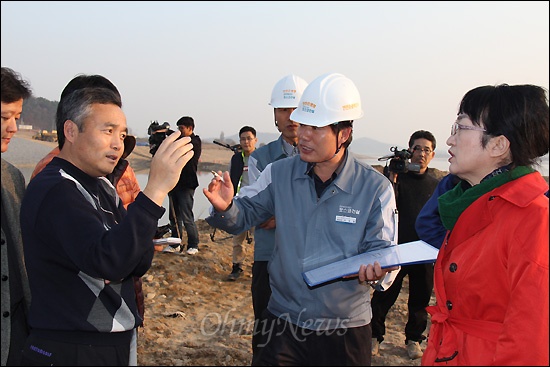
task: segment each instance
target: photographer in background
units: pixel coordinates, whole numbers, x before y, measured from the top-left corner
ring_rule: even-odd
[[[162,142],[167,136],[171,135],[174,131],[170,129],[170,124],[167,122],[165,122],[161,125],[159,125],[158,121],[153,121],[148,129],[150,153],[154,156],[158,148]]]
[[[192,117],[184,116],[177,121],[177,125],[182,137],[190,137],[193,147],[194,155],[184,167],[181,172],[179,180],[175,187],[169,192],[170,206],[169,214],[172,236],[176,233],[182,239],[183,231],[177,229],[184,227],[187,233],[187,255],[194,255],[198,253],[199,236],[198,229],[195,222],[193,213],[194,197],[195,190],[199,184],[197,175],[198,163],[201,154],[202,146],[200,137],[194,134],[195,123]],[[184,247],[183,244],[175,246],[167,245],[163,252],[173,253],[178,251],[182,252]],[[166,122],[162,126],[167,130],[161,129],[156,132],[161,134],[170,135],[172,132]]]
[[[165,140],[167,136],[171,135],[174,131],[170,127],[169,122],[164,122],[161,126],[155,119],[150,125],[148,129],[148,133],[149,137],[148,141],[151,155],[154,156],[157,150],[161,143]],[[174,238],[181,238],[179,227],[177,233],[173,233],[171,226],[169,223],[165,225],[158,226],[157,230],[155,234],[154,239],[160,239],[164,237],[168,234],[172,236],[177,236]],[[169,209],[172,213],[173,207],[170,203],[170,198],[169,201]],[[167,248],[165,247],[163,250]]]
[[[415,227],[416,217],[437,186],[438,180],[428,172],[428,165],[435,155],[436,140],[432,133],[424,130],[420,130],[413,133],[409,140],[409,151],[399,151],[391,149],[395,154],[388,167],[383,172],[393,181],[399,216],[398,233],[398,244],[419,240]],[[379,344],[384,340],[385,328],[385,320],[388,312],[397,299],[401,290],[404,277],[409,274],[408,320],[405,329],[407,352],[411,359],[421,358],[423,353],[420,347],[420,342],[426,338],[423,334],[427,326],[427,313],[425,309],[429,304],[433,288],[433,263],[402,266],[395,280],[389,289],[383,292],[375,290],[371,301],[373,314],[372,325],[372,355],[379,355]],[[406,161],[411,158],[410,164]]]

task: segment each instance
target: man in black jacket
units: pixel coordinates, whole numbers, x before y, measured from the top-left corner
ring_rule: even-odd
[[[201,153],[202,146],[200,137],[194,134],[195,123],[192,117],[184,116],[177,121],[177,126],[183,136],[191,138],[194,154],[190,161],[187,163],[181,172],[179,181],[173,189],[169,192],[170,206],[169,215],[172,235],[176,234],[179,238],[183,237],[182,228],[184,227],[187,233],[187,254],[194,255],[198,253],[199,249],[199,233],[194,218],[193,210],[195,190],[199,184],[197,175],[198,163]],[[170,252],[183,251],[183,244],[174,247],[169,245],[162,252]]]
[[[399,296],[404,277],[409,275],[408,321],[405,327],[405,342],[410,359],[420,358],[423,354],[420,344],[425,338],[423,334],[427,326],[427,312],[425,308],[429,303],[433,288],[433,263],[402,266],[393,283],[386,291],[374,291],[371,303],[373,315],[372,322],[372,355],[379,355],[379,344],[384,340],[386,315]],[[388,174],[390,179],[394,184],[397,206],[399,213],[398,244],[419,240],[415,227],[416,218],[423,206],[433,193],[438,183],[437,179],[429,172],[428,165],[435,156],[436,140],[432,133],[424,130],[420,130],[413,133],[409,140],[409,151],[411,155],[411,163],[416,165],[414,172],[411,168],[405,172],[395,172],[390,168]]]
[[[30,333],[23,350],[23,365],[129,365],[131,345],[137,327],[141,322],[135,296],[133,277],[144,275],[151,266],[154,250],[151,242],[165,209],[161,206],[168,193],[176,184],[181,170],[192,156],[190,138],[177,139],[181,134],[175,133],[162,143],[152,161],[146,185],[126,211],[111,182],[104,177],[112,172],[123,153],[127,127],[120,96],[109,88],[80,88],[61,101],[60,115],[56,116],[60,153],[29,183],[21,208],[21,230],[32,298],[29,315]]]
[[[237,195],[241,188],[250,184],[248,172],[248,163],[250,155],[254,150],[257,142],[256,131],[252,126],[243,126],[239,132],[240,145],[242,149],[236,152],[231,159],[229,168],[230,176],[234,189],[234,194]],[[248,244],[253,243],[254,226],[249,230],[233,236],[233,244],[232,259],[233,265],[232,270],[227,279],[234,282],[243,273],[242,264],[245,258],[245,248],[243,244],[246,237]]]

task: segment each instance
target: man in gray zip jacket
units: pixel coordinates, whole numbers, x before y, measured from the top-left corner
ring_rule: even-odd
[[[272,216],[276,216],[275,246],[268,268],[272,293],[266,312],[267,321],[261,327],[263,338],[258,357],[252,364],[265,365],[289,364],[294,365],[371,365],[371,327],[370,288],[363,283],[378,281],[377,289],[387,289],[393,280],[396,267],[382,270],[379,263],[362,265],[357,271],[359,278],[337,280],[315,287],[308,287],[302,276],[303,272],[371,250],[396,245],[397,213],[394,192],[390,182],[381,173],[354,158],[347,148],[351,141],[353,120],[363,116],[359,94],[353,82],[341,74],[324,74],[317,78],[305,89],[298,107],[290,117],[301,124],[298,130],[300,156],[275,161],[266,167],[257,181],[249,186],[245,195],[233,198],[233,190],[228,171],[221,177],[215,177],[203,192],[212,204],[211,213],[206,222],[230,233],[239,233],[266,220]]]
[[[1,310],[2,314],[1,329],[1,365],[21,365],[22,349],[29,332],[27,317],[31,299],[30,289],[25,264],[19,217],[21,203],[25,190],[25,179],[20,170],[2,158],[1,163],[1,277]],[[20,74],[7,67],[1,67],[1,153],[6,152],[11,139],[18,130],[17,124],[22,112],[24,99],[30,98],[32,93],[29,83],[22,78]]]
[[[299,154],[297,146],[298,140],[297,132],[299,124],[289,118],[291,113],[295,110],[308,83],[297,75],[289,74],[277,82],[273,88],[269,104],[273,107],[274,124],[281,134],[279,138],[255,150],[250,156],[248,163],[248,175],[250,183],[255,182],[269,163]],[[263,321],[262,314],[267,307],[271,294],[271,290],[269,282],[268,263],[271,257],[275,242],[276,217],[272,217],[255,228],[254,255],[254,261],[252,267],[252,273],[251,292],[255,323],[252,339],[252,356],[253,364],[258,354],[258,346],[261,342],[259,327]],[[243,187],[241,195],[245,195],[247,187]]]

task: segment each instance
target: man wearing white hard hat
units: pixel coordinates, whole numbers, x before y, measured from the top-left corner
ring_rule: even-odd
[[[278,81],[273,87],[269,104],[273,107],[275,125],[280,133],[279,138],[255,150],[250,156],[248,164],[248,170],[249,182],[255,182],[268,164],[281,159],[294,156],[299,154],[297,146],[298,142],[298,130],[299,124],[290,118],[291,113],[297,108],[303,92],[308,84],[305,80],[295,74],[289,74]],[[263,322],[262,313],[267,307],[271,294],[271,290],[269,282],[268,263],[271,257],[275,243],[275,231],[276,221],[274,216],[273,216],[255,228],[254,257],[252,268],[252,280],[251,289],[253,309],[255,318],[255,326],[252,338],[252,346],[253,362],[257,358],[258,346],[261,342],[261,334],[259,328]],[[246,195],[247,190],[245,186],[238,194]]]
[[[369,251],[396,245],[397,229],[397,214],[394,191],[389,180],[372,167],[356,159],[347,149],[351,142],[353,121],[363,116],[359,92],[353,82],[342,74],[331,73],[318,76],[304,91],[297,108],[291,115],[291,119],[299,123],[298,134],[299,156],[273,162],[264,169],[257,181],[249,186],[246,195],[234,197],[228,171],[221,177],[215,177],[203,192],[212,205],[207,223],[231,233],[239,233],[274,216],[278,219],[275,231],[275,246],[268,267],[272,294],[264,314],[266,321],[261,327],[262,340],[254,365],[371,365],[371,325],[370,288],[364,284],[368,282],[379,289],[387,289],[394,279],[397,267],[382,269],[379,263],[362,265],[356,270],[358,278],[339,279],[314,287],[308,287],[301,273]]]

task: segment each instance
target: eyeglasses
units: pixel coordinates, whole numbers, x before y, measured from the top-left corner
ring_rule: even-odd
[[[483,128],[475,126],[463,125],[459,124],[458,122],[454,122],[451,128],[451,135],[453,136],[460,130],[464,129],[465,130],[470,130],[486,132],[487,130]]]
[[[430,148],[421,148],[423,147],[416,145],[418,146],[414,146],[413,149],[414,152],[419,151],[424,152],[426,154],[431,154],[433,150]]]

